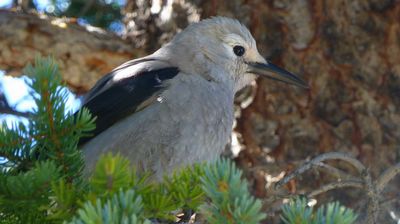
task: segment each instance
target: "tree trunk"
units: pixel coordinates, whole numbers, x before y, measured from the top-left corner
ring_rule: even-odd
[[[348,1],[344,0],[328,1],[313,1],[298,0],[294,1],[215,1],[211,4],[206,0],[197,6],[203,9],[202,18],[214,15],[225,15],[237,17],[249,27],[254,35],[260,51],[268,58],[289,70],[305,78],[311,86],[310,90],[306,91],[269,80],[259,80],[254,102],[242,111],[242,115],[239,120],[238,131],[242,133],[245,144],[253,151],[268,152],[279,160],[289,160],[304,155],[310,155],[332,150],[351,152],[359,156],[363,162],[372,166],[385,166],[399,160],[400,130],[400,64],[400,1]]]
[[[306,91],[269,80],[259,80],[253,102],[250,106],[243,108],[237,121],[236,130],[239,134],[245,149],[240,155],[238,160],[253,182],[254,192],[259,196],[274,194],[265,190],[267,176],[278,176],[282,170],[289,170],[300,161],[328,151],[339,151],[351,153],[367,166],[375,176],[400,160],[400,1],[388,0],[357,0],[313,1],[309,0],[241,1],[215,1],[191,1],[197,3],[203,18],[215,15],[224,15],[238,18],[248,26],[255,37],[260,51],[272,61],[301,76],[309,82],[310,90]],[[319,187],[327,179],[322,176],[308,175],[299,183],[288,187],[291,191],[302,192]],[[366,197],[358,191],[342,190],[327,196],[354,206],[355,202],[362,204],[360,198]],[[399,180],[387,188],[398,193]],[[382,222],[390,222],[385,214],[386,219],[382,216]]]

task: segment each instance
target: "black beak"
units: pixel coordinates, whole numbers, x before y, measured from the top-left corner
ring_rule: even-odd
[[[289,72],[284,69],[277,66],[269,62],[267,63],[261,63],[257,62],[253,63],[251,62],[246,64],[248,64],[248,73],[259,75],[262,77],[270,78],[271,79],[280,81],[300,87],[305,88],[309,88],[308,84],[303,80],[297,76]]]

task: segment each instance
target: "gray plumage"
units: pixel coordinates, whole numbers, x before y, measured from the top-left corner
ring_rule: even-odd
[[[234,119],[233,103],[235,93],[250,83],[259,75],[305,87],[306,83],[292,74],[269,63],[258,53],[255,41],[247,28],[236,20],[220,17],[215,17],[191,25],[175,36],[173,40],[151,55],[125,63],[101,79],[86,96],[83,105],[98,117],[93,138],[82,139],[87,171],[92,170],[100,154],[106,152],[118,152],[130,160],[138,169],[153,172],[158,179],[165,173],[170,173],[176,168],[197,162],[216,160],[229,140]]]

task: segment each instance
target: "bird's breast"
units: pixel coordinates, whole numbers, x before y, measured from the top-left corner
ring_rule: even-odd
[[[189,163],[206,160],[207,161],[216,159],[221,153],[228,141],[232,128],[234,118],[233,111],[233,103],[234,93],[232,89],[220,85],[206,80],[202,78],[182,76],[180,81],[176,80],[171,87],[164,95],[166,105],[170,119],[173,123],[175,135],[179,139],[173,160],[182,161]]]

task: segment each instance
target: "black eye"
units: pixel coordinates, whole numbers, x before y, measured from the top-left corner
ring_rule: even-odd
[[[237,45],[233,47],[233,49],[234,53],[238,56],[240,56],[244,55],[245,51],[245,48],[241,46]]]

